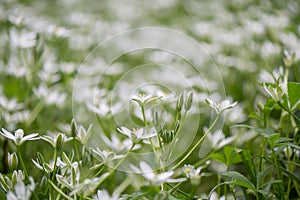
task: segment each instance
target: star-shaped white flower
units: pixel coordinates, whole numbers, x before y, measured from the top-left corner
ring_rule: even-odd
[[[184,168],[183,166],[182,170],[185,174],[187,178],[192,178],[190,177],[198,176],[200,173],[202,168],[200,167],[199,166],[196,170],[194,166],[187,164],[189,165],[184,165]]]
[[[140,168],[135,167],[137,166],[131,165],[130,165],[133,171],[137,173],[141,173],[143,177],[150,181],[153,185],[158,185],[162,183],[167,183],[165,182],[171,183],[182,182],[186,180],[185,178],[174,179],[170,177],[174,175],[174,171],[168,171],[160,173],[159,174],[154,172],[154,171],[146,162],[142,161],[140,163]]]
[[[219,103],[217,103],[209,99],[205,99],[206,103],[212,108],[216,111],[217,114],[222,113],[224,111],[233,107],[237,104],[237,102],[231,103],[229,102],[231,101],[226,100],[222,101]]]
[[[27,135],[24,137],[24,131],[22,129],[18,129],[16,130],[14,135],[10,132],[3,128],[2,127],[2,132],[0,132],[3,136],[9,139],[13,140],[14,143],[18,146],[22,145],[25,141],[32,140],[34,140],[39,139],[38,134],[39,133],[34,133]]]
[[[153,131],[149,132],[151,133],[147,133],[147,132],[144,128],[140,128],[131,130],[125,127],[121,127],[117,129],[119,132],[127,136],[128,137],[135,143],[141,140],[141,139],[145,139],[153,137],[157,135],[157,133]]]
[[[163,96],[158,96],[152,97],[152,95],[146,95],[145,93],[141,93],[138,95],[131,95],[131,99],[134,101],[135,101],[142,107],[146,105],[146,104],[151,102],[157,99],[163,98],[161,97]]]

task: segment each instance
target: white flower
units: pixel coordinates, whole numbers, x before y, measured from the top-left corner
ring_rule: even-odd
[[[152,97],[152,95],[146,95],[145,93],[141,93],[137,96],[138,95],[132,95],[131,98],[132,100],[137,102],[141,107],[146,105],[146,104],[151,102],[157,99],[159,99],[163,97],[161,96]]]
[[[89,138],[91,134],[91,131],[92,125],[90,125],[87,130],[82,126],[80,126],[78,131],[77,134],[76,139],[82,143],[82,144],[86,144],[87,143]]]
[[[34,133],[27,135],[24,137],[23,138],[24,134],[24,131],[22,129],[18,129],[16,130],[14,135],[8,131],[6,129],[2,128],[2,132],[0,132],[3,136],[9,139],[13,140],[14,143],[18,146],[22,145],[25,141],[29,140],[33,140],[40,139],[36,136],[38,136],[38,133]]]
[[[35,46],[36,44],[36,36],[37,36],[35,32],[28,32],[24,30],[20,32],[18,32],[14,29],[11,29],[10,32],[10,39],[13,45],[20,48],[30,48]]]
[[[225,136],[223,132],[221,131],[223,130],[217,130],[216,132],[212,133],[210,132],[207,136],[207,138],[211,141],[213,146],[215,149],[219,149],[226,145],[227,145],[232,142],[236,139],[236,136],[227,137],[227,139]],[[204,129],[205,133],[207,130],[206,126]]]
[[[124,155],[115,155],[117,154],[111,151],[103,150],[101,150],[98,148],[94,149],[91,150],[96,154],[94,155],[96,155],[100,157],[101,159],[101,164],[107,164],[111,163],[111,161],[118,159],[120,159],[124,157]]]
[[[104,134],[101,134],[100,136],[108,147],[110,147],[112,150],[117,151],[130,150],[133,144],[132,140],[128,139],[126,139],[122,141],[114,134],[111,135],[111,139],[107,138]],[[142,146],[138,144],[136,144],[132,150],[135,150],[140,148]]]
[[[98,114],[103,117],[107,116],[112,113],[115,114],[121,112],[122,108],[122,103],[120,103],[120,102],[110,106],[106,101],[100,101],[102,102],[98,104],[98,106],[95,105],[91,103],[86,103],[87,106],[89,110],[93,111],[94,113]]]
[[[99,190],[97,191],[97,195],[95,195],[93,196],[93,200],[118,200],[120,199],[118,194],[114,193],[113,193],[111,197],[108,192],[104,189],[103,190]]]
[[[141,173],[143,177],[150,181],[152,184],[157,185],[168,182],[169,183],[182,182],[186,180],[185,178],[173,179],[170,177],[174,175],[174,171],[171,171],[163,172],[159,174],[154,172],[154,171],[146,162],[142,161],[140,163],[140,168],[135,167],[134,165],[130,165],[133,171],[137,173]]]
[[[263,83],[264,88],[265,90],[271,97],[272,98],[276,101],[279,102],[281,99],[283,95],[287,93],[287,84],[283,83],[279,84],[279,86],[277,86],[273,84],[269,84]]]
[[[237,102],[231,103],[229,102],[231,101],[226,100],[222,101],[219,103],[217,103],[209,99],[205,99],[206,103],[212,108],[216,111],[217,114],[222,113],[224,111],[233,107],[237,104]]]
[[[143,128],[141,128],[130,130],[129,129],[125,127],[121,127],[121,128],[116,129],[121,133],[125,135],[131,139],[134,143],[138,142],[139,140],[153,137],[157,135],[157,133],[155,132],[146,133],[146,130]]]
[[[36,95],[44,100],[46,104],[54,104],[58,106],[64,105],[63,104],[66,98],[66,94],[60,93],[56,90],[50,90],[45,84],[41,84],[38,88],[33,89],[33,90]]]
[[[182,170],[185,174],[187,178],[192,178],[190,177],[198,176],[200,173],[202,168],[200,167],[199,166],[196,170],[194,166],[187,164],[189,165],[184,165],[184,168],[183,166]]]
[[[68,172],[68,174],[63,176],[64,175],[56,174],[56,178],[59,183],[71,190],[73,190],[78,183],[79,185],[80,177],[80,172],[78,164],[73,166],[72,167]]]
[[[7,199],[12,200],[18,200],[22,199],[23,200],[29,200],[31,196],[33,189],[34,191],[35,185],[34,181],[32,177],[29,177],[30,183],[30,185],[25,185],[22,180],[21,182],[20,179],[15,186],[13,191],[8,191],[7,194]]]
[[[10,99],[10,100],[1,95],[0,98],[0,106],[4,108],[5,110],[12,111],[16,111],[21,109],[25,106],[24,105],[23,103],[18,103],[16,99]]]

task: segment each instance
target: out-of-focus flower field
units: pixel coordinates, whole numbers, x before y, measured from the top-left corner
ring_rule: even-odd
[[[300,3],[296,0],[284,0],[266,1],[251,0],[199,1],[195,0],[107,1],[62,0],[58,1],[2,0],[0,7],[0,199],[114,199],[171,199],[300,199],[300,193],[300,82]]]

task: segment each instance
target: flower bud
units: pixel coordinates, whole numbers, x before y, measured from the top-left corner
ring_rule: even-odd
[[[62,133],[59,133],[56,140],[56,147],[55,147],[57,151],[60,151],[62,149],[64,142],[64,138]]]
[[[11,154],[9,152],[8,155],[8,163],[10,170],[12,170],[17,169],[18,165],[18,158],[16,153],[15,152]]]
[[[177,105],[178,111],[181,111],[183,104],[183,94],[180,94],[179,99],[178,97]]]
[[[71,135],[72,137],[76,137],[77,133],[77,125],[75,119],[72,119],[71,124]]]
[[[193,94],[191,91],[190,93],[187,99],[186,98],[185,106],[185,110],[188,111],[191,107],[193,99]]]

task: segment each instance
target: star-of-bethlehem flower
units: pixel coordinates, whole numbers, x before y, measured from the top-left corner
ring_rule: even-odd
[[[24,137],[24,131],[21,129],[17,129],[14,134],[14,135],[10,132],[3,128],[2,127],[2,132],[0,132],[3,136],[9,139],[13,140],[14,143],[18,146],[22,145],[25,141],[32,140],[34,140],[39,139],[38,134],[39,133],[34,133],[27,135]]]
[[[230,101],[226,100],[222,101],[219,103],[217,103],[209,99],[205,99],[206,103],[212,108],[216,111],[217,114],[219,114],[226,110],[231,108],[235,106],[237,103],[238,102],[230,103]]]
[[[147,104],[157,99],[163,98],[161,97],[163,96],[158,96],[152,97],[152,95],[146,95],[145,93],[141,93],[138,95],[131,95],[131,99],[134,101],[135,101],[142,107]]]
[[[174,175],[174,171],[168,171],[160,173],[159,174],[154,172],[154,171],[146,162],[142,161],[141,161],[139,166],[141,167],[139,168],[135,167],[137,166],[131,165],[130,165],[132,169],[135,173],[139,173],[145,178],[150,181],[153,185],[159,185],[166,182],[171,183],[181,182],[186,180],[186,178],[182,178],[174,179],[170,177]]]
[[[106,164],[106,165],[111,163],[113,160],[120,159],[124,157],[124,155],[116,155],[116,153],[111,151],[105,150],[101,150],[98,148],[94,149],[92,149],[92,150],[97,157],[100,157],[101,161],[101,164]]]
[[[189,165],[184,165],[184,167],[182,169],[183,172],[190,181],[192,185],[199,185],[202,174],[201,176],[201,170],[206,167],[209,162],[208,163],[207,161],[206,166],[202,166],[195,169],[195,167],[191,165],[187,164]]]
[[[126,150],[127,152],[131,148],[133,144],[132,140],[128,138],[123,140],[120,140],[115,134],[111,134],[111,139],[110,139],[103,134],[100,135],[100,136],[107,146],[113,150],[114,151],[118,152]],[[132,150],[136,150],[140,148],[142,146],[138,144],[136,144]]]
[[[108,190],[102,189],[104,190],[99,190],[97,191],[97,195],[95,195],[93,196],[93,200],[119,200],[120,198],[118,194],[117,193],[113,193],[111,197],[110,194],[106,191]]]
[[[156,134],[158,133],[154,132],[147,133],[146,129],[142,128],[141,128],[130,130],[129,129],[125,127],[121,127],[121,128],[116,129],[121,133],[125,135],[135,143],[141,140],[141,139],[145,139],[156,136]]]
[[[200,173],[202,168],[200,167],[199,166],[196,170],[195,167],[189,164],[188,165],[184,165],[184,168],[183,166],[182,170],[185,174],[187,178],[192,178],[190,177],[198,176]]]
[[[263,84],[265,90],[275,101],[279,102],[284,94],[287,94],[287,83],[283,83],[285,82],[281,83],[278,86],[274,84],[270,84],[264,83]]]

